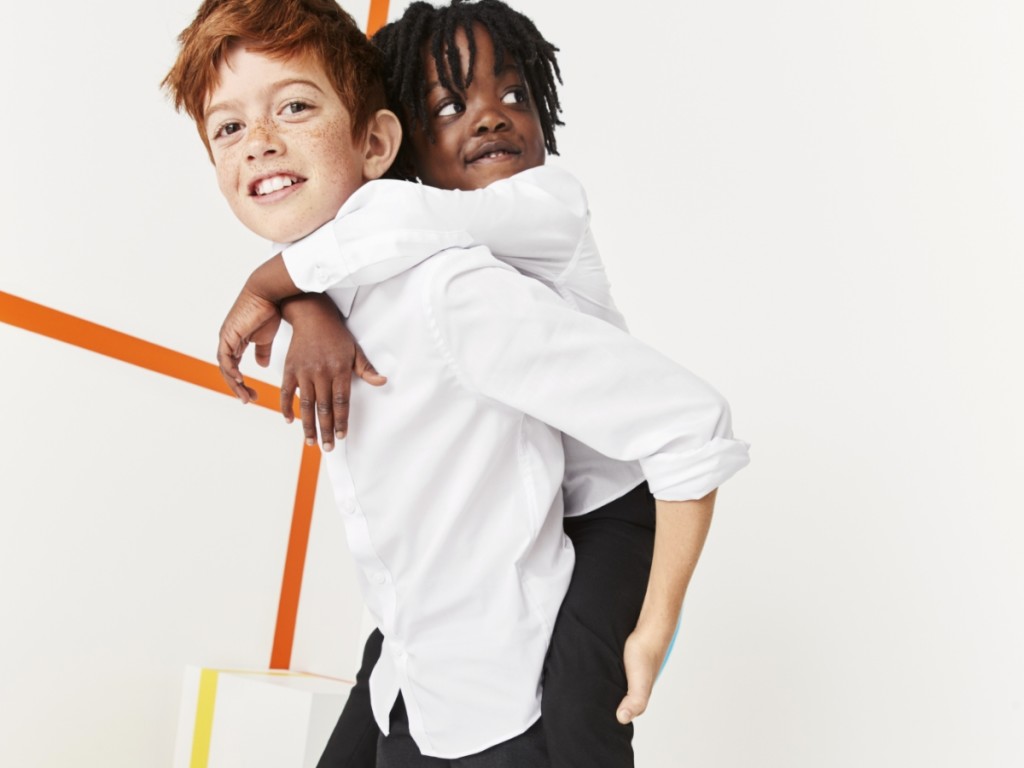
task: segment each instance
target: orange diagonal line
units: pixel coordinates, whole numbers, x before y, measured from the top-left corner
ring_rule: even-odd
[[[230,394],[216,366],[172,350],[0,291],[0,321],[36,333],[224,394]],[[271,666],[275,668],[289,667],[320,460],[319,448],[306,446],[303,452],[280,595]],[[258,404],[276,411],[280,398],[279,389],[263,382],[248,380],[248,384],[258,391],[260,398]]]
[[[367,35],[372,37],[387,21],[389,6],[389,0],[371,0],[367,26]]]
[[[0,321],[39,334],[224,394],[231,395],[217,366],[173,350],[0,291]],[[257,391],[259,396],[257,404],[273,410],[278,410],[281,390],[266,383],[250,379],[246,382]]]
[[[270,663],[271,669],[289,669],[296,626],[298,609],[321,458],[320,448],[305,445],[301,461],[281,589]]]
[[[216,366],[172,350],[0,291],[0,321],[224,394],[230,394]],[[305,446],[302,455],[282,583],[270,665],[273,669],[288,669],[290,664],[321,455],[317,447]],[[259,394],[257,404],[275,410],[279,407],[280,389],[260,381],[248,378],[247,383]],[[389,0],[371,0],[366,33],[371,36],[388,21]]]

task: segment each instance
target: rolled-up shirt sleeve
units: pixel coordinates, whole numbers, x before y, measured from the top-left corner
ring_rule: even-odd
[[[430,303],[441,353],[447,356],[453,371],[468,388],[543,421],[609,457],[625,461],[638,461],[655,497],[666,500],[689,500],[704,497],[749,462],[748,444],[733,437],[729,405],[715,389],[688,370],[615,327],[575,311],[548,290],[487,258],[436,283]]]
[[[485,243],[498,258],[524,273],[552,283],[558,281],[567,269],[589,224],[589,209],[584,189],[571,174],[551,166],[540,166],[474,191],[443,190],[415,183],[386,180],[371,181],[361,187],[343,205],[335,219],[283,250],[284,263],[293,281],[303,291],[320,292],[333,287],[355,287],[381,282],[406,270],[445,248]]]

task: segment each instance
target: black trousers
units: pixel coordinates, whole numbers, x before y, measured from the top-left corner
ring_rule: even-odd
[[[625,641],[634,628],[645,596],[653,551],[654,525],[654,502],[645,483],[596,511],[565,520],[565,531],[574,544],[576,560],[573,577],[556,622],[544,671],[541,721],[552,768],[634,768],[632,744],[633,726],[618,724],[615,709],[627,691],[622,657]],[[379,730],[370,711],[368,678],[381,652],[382,634],[375,630],[368,639],[356,682],[317,768],[375,768]]]

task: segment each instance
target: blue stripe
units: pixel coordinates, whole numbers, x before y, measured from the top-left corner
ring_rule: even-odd
[[[678,621],[668,648],[658,673],[658,677],[659,679],[666,666],[674,648],[680,629],[682,617],[682,608],[681,610],[680,617]]]

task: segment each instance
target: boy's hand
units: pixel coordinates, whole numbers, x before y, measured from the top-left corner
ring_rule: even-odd
[[[381,387],[387,378],[377,373],[345,325],[338,309],[328,297],[318,294],[308,294],[284,301],[281,308],[285,318],[293,327],[293,335],[286,358],[281,393],[281,411],[289,423],[294,420],[293,404],[296,386],[300,393],[300,414],[307,445],[316,445],[316,425],[318,421],[324,451],[332,451],[336,439],[343,439],[347,433],[351,379],[353,372],[369,384]]]
[[[257,400],[257,393],[245,384],[239,366],[243,354],[250,342],[255,344],[255,354],[257,363],[262,366],[268,365],[272,343],[280,324],[281,316],[278,306],[245,287],[238,296],[221,327],[217,356],[221,374],[231,391],[245,403]]]
[[[631,722],[646,710],[654,684],[671,642],[671,633],[666,640],[664,632],[649,632],[638,626],[626,640],[624,652],[624,663],[627,681],[627,693],[618,706],[616,714],[618,722],[625,725]]]

